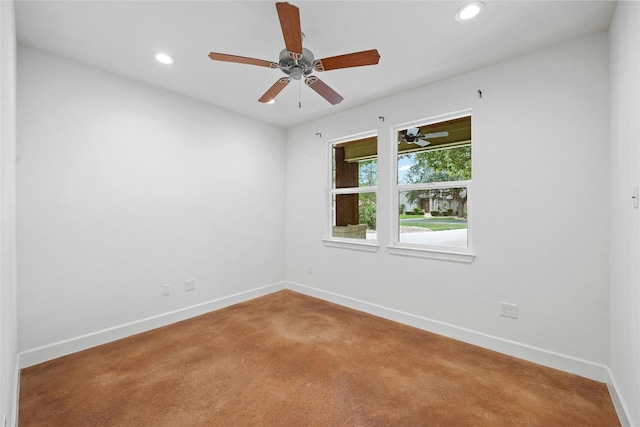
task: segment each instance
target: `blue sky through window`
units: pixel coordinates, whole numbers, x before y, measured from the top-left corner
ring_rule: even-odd
[[[408,183],[406,180],[406,174],[410,167],[415,161],[415,154],[405,154],[398,157],[398,184],[404,184]]]

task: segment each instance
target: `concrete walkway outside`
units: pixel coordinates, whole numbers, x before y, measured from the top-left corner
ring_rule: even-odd
[[[400,242],[404,243],[456,247],[467,248],[467,229],[457,229],[455,230],[434,231],[420,232],[400,233]],[[378,237],[375,232],[367,232],[367,240],[374,240]]]

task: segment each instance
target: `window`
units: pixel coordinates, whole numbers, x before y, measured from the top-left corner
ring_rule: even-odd
[[[396,183],[397,205],[397,221],[394,225],[395,231],[395,244],[401,246],[412,246],[424,249],[445,250],[470,250],[469,217],[469,207],[472,181],[471,154],[471,115],[450,117],[441,120],[402,127],[396,130],[397,146],[397,172]]]
[[[368,133],[333,141],[329,146],[330,152],[331,178],[329,195],[330,219],[328,226],[328,239],[324,239],[324,245],[373,252],[378,251],[378,245],[387,243],[388,253],[471,263],[475,256],[472,251],[471,216],[472,184],[472,153],[471,110],[458,113],[387,128],[387,136],[380,141],[385,157],[378,156],[379,133]],[[384,209],[378,210],[378,201],[384,204]],[[378,192],[378,179],[380,181],[382,192]],[[388,241],[378,241],[379,236]]]
[[[342,239],[376,240],[377,207],[377,135],[370,135],[362,138],[334,143],[331,147],[332,155],[332,178],[331,201],[332,213],[331,238]]]

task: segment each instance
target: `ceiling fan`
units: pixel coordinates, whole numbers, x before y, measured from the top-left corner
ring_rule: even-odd
[[[420,134],[420,128],[416,127],[413,127],[399,132],[399,143],[404,142],[411,144],[415,144],[420,146],[425,147],[432,143],[427,139],[447,137],[450,134],[446,131],[443,131],[424,134]]]
[[[286,2],[277,2],[276,7],[286,47],[280,53],[278,62],[257,59],[240,56],[212,52],[208,55],[212,60],[239,63],[279,69],[288,76],[282,77],[259,98],[259,102],[266,103],[273,102],[276,96],[293,80],[301,80],[304,76],[304,83],[333,105],[340,103],[344,98],[314,75],[310,74],[315,71],[320,72],[346,68],[378,64],[380,56],[376,49],[357,52],[315,60],[313,53],[307,49],[302,47],[303,34],[301,30],[299,8]]]

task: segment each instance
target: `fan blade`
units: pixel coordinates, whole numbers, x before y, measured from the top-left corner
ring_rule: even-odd
[[[277,2],[276,6],[281,26],[286,49],[293,59],[300,59],[302,56],[302,34],[298,7],[297,7],[286,2]]]
[[[408,128],[406,131],[406,135],[409,136],[414,137],[418,135],[420,130],[419,128],[415,127],[411,128]]]
[[[448,131],[441,131],[439,132],[429,133],[422,135],[423,137],[428,138],[437,138],[450,136]]]
[[[347,54],[316,60],[314,63],[315,70],[319,72],[345,68],[355,67],[378,64],[380,56],[376,49]]]
[[[329,102],[333,105],[340,103],[344,98],[341,96],[331,88],[315,76],[310,76],[305,80],[305,84],[310,87]]]
[[[251,65],[262,66],[270,68],[279,68],[279,64],[269,61],[263,60],[233,55],[211,52],[208,56],[213,60],[229,62],[246,64]]]
[[[282,77],[263,94],[259,101],[263,103],[267,103],[275,99],[275,97],[290,83],[291,79],[287,77]]]
[[[422,147],[425,147],[431,144],[430,141],[429,141],[422,139],[416,139],[412,142]]]

